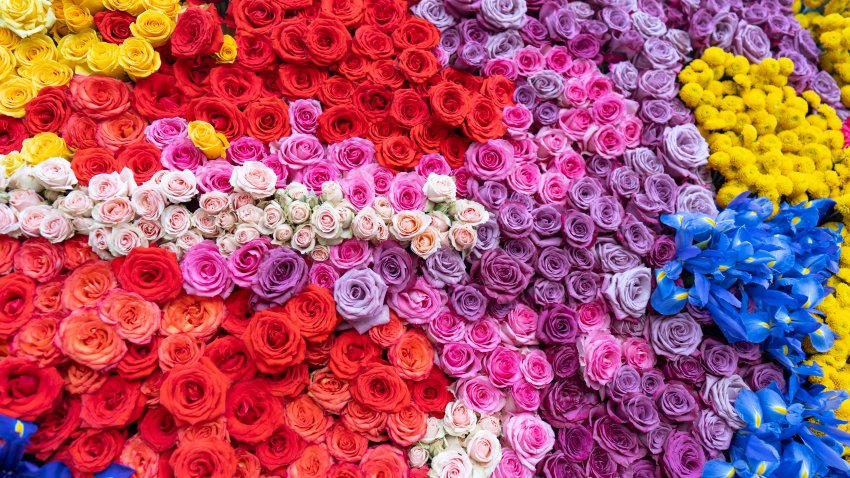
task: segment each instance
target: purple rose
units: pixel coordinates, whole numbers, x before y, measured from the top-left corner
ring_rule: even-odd
[[[533,283],[530,291],[527,291],[527,296],[534,305],[540,307],[557,303],[564,303],[566,296],[566,291],[563,283],[541,278],[537,278]]]
[[[570,271],[570,267],[569,258],[565,250],[555,247],[545,247],[539,254],[535,266],[536,271],[545,278],[552,281],[559,281],[564,279]]]
[[[696,178],[694,171],[698,168],[706,166],[709,155],[708,144],[694,124],[687,124],[665,129],[663,137],[663,150],[667,166],[676,176],[687,178]]]
[[[705,379],[705,370],[700,362],[697,358],[690,356],[679,356],[678,358],[667,361],[664,366],[664,370],[667,376],[673,379],[681,380],[696,386],[701,385]]]
[[[387,291],[387,286],[381,277],[370,269],[356,269],[345,272],[334,284],[334,298],[338,312],[346,322],[361,334],[365,333],[374,326],[385,324],[389,322],[389,309],[384,302]]]
[[[689,27],[689,33],[692,39],[695,43],[695,47],[703,48],[707,46],[709,37],[714,29],[715,21],[713,14],[707,10],[703,9],[700,9],[691,16]]]
[[[235,250],[228,258],[227,263],[227,268],[234,283],[241,287],[250,287],[256,275],[262,261],[266,253],[270,247],[270,240],[267,238],[260,238],[248,242]]]
[[[568,41],[567,46],[569,50],[575,57],[585,59],[593,59],[599,54],[601,45],[598,38],[591,34],[585,33],[581,33]]]
[[[732,343],[731,345],[736,351],[741,362],[753,365],[761,362],[763,359],[761,348],[759,344],[743,341]],[[688,307],[688,311],[693,315],[693,311]]]
[[[662,459],[662,467],[668,477],[673,478],[696,478],[700,476],[706,461],[705,453],[697,441],[690,435],[682,432],[674,431],[667,438],[664,444],[664,451]]]
[[[439,355],[442,369],[453,378],[468,378],[476,376],[481,369],[481,359],[470,345],[463,343],[450,343],[445,345],[442,351]]]
[[[814,76],[809,87],[814,91],[826,102],[832,104],[836,104],[840,103],[841,97],[841,91],[835,80],[828,72],[822,70]]]
[[[658,427],[660,420],[657,408],[653,399],[645,395],[634,395],[624,401],[622,408],[623,412],[629,423],[639,431],[645,433]]]
[[[533,271],[529,265],[517,261],[502,250],[494,249],[485,252],[472,268],[472,275],[484,288],[486,294],[497,301],[504,302],[516,299],[529,284]]]
[[[522,204],[511,201],[506,201],[499,210],[497,221],[502,235],[509,238],[513,238],[528,237],[533,230],[532,225],[533,218],[529,210]]]
[[[674,179],[668,175],[663,173],[652,175],[647,177],[644,183],[644,189],[648,198],[653,202],[661,206],[661,211],[665,213],[674,213],[678,191],[678,187]]]
[[[517,85],[514,91],[514,101],[518,104],[525,106],[529,110],[533,109],[537,103],[536,95],[532,86],[527,83],[523,83]]]
[[[626,398],[640,392],[640,387],[641,377],[638,371],[633,367],[629,365],[624,365],[617,369],[611,382],[607,384],[607,390],[611,399],[620,402]]]
[[[615,164],[612,158],[600,155],[596,155],[589,159],[586,164],[586,169],[588,173],[599,178],[607,177],[614,168]]]
[[[608,185],[612,192],[621,197],[626,198],[630,197],[639,191],[641,185],[639,175],[631,168],[624,166],[613,169],[608,177]]]
[[[459,69],[477,69],[481,67],[488,58],[487,52],[484,46],[479,43],[469,42],[462,45],[458,51],[455,62],[455,66]]]
[[[644,101],[641,106],[639,117],[645,121],[643,122],[664,124],[668,123],[672,117],[672,108],[668,101],[662,100],[649,99]]]
[[[719,378],[712,375],[707,375],[705,383],[700,393],[704,402],[710,405],[713,411],[720,417],[724,419],[729,426],[735,430],[742,428],[745,424],[735,408],[734,403],[741,391],[749,388],[740,376],[725,377]]]
[[[586,470],[588,478],[614,478],[619,476],[618,472],[619,468],[610,453],[598,446],[592,449],[586,465]]]
[[[682,313],[670,316],[651,316],[649,324],[649,341],[655,353],[672,360],[681,355],[690,355],[694,353],[701,342],[703,336],[701,327],[692,316],[686,313]]]
[[[678,51],[671,43],[664,39],[656,37],[650,37],[645,43],[642,51],[635,61],[636,66],[641,69],[674,69],[680,66],[680,62],[682,61],[682,57]]]
[[[452,291],[449,303],[453,311],[461,317],[468,321],[477,321],[486,313],[487,299],[477,285],[456,285]]]
[[[509,30],[496,33],[488,38],[485,47],[488,54],[489,58],[495,58],[499,57],[506,58],[511,58],[519,50],[524,46],[524,42],[519,32],[515,30]]]
[[[631,28],[632,21],[628,13],[624,9],[613,6],[606,6],[600,11],[602,20],[610,29],[620,32],[625,31]]]
[[[579,302],[586,303],[591,302],[599,296],[599,288],[601,280],[599,275],[593,272],[575,271],[569,274],[567,278],[567,285],[569,296]]]
[[[541,205],[534,208],[531,213],[532,217],[532,227],[534,232],[534,236],[538,237],[536,242],[540,242],[539,238],[552,236],[557,234],[561,231],[562,221],[562,214],[556,209],[549,205]]]
[[[598,396],[584,384],[583,379],[573,377],[565,380],[554,382],[545,390],[540,412],[542,417],[549,423],[557,427],[565,427],[570,423],[574,423],[585,419],[589,416],[591,407],[598,403]]]
[[[646,460],[642,460],[632,464],[626,472],[624,478],[657,478],[659,475],[657,468],[653,461]]]
[[[562,7],[556,2],[552,1],[544,4],[540,10],[538,18],[541,18],[544,24],[548,29],[550,37],[562,40],[568,40],[573,38],[579,34],[580,29],[579,24],[574,13],[570,9]]]
[[[690,36],[686,31],[678,29],[668,29],[667,33],[663,37],[668,40],[681,55],[686,56],[690,54],[693,50]]]
[[[473,176],[479,179],[486,180],[498,180],[505,179],[515,163],[513,149],[510,143],[501,139],[496,139],[481,143],[475,143],[466,151],[466,167]]]
[[[726,422],[715,414],[710,410],[702,410],[699,415],[694,425],[693,429],[694,435],[704,448],[718,452],[723,452],[730,448],[734,432],[726,423]]]
[[[260,265],[251,287],[259,299],[277,305],[283,304],[293,296],[299,293],[305,288],[307,281],[307,266],[300,254],[288,248],[273,248],[267,252]],[[339,299],[336,303],[339,307]]]
[[[531,46],[538,47],[545,45],[548,39],[548,31],[545,25],[536,18],[527,15],[525,23],[520,30],[520,34],[525,43]]]
[[[628,247],[631,251],[642,256],[646,255],[652,250],[655,240],[655,236],[644,223],[640,222],[631,214],[627,214],[624,220],[621,224],[617,235],[618,239]]]
[[[642,441],[648,449],[653,455],[659,455],[664,449],[665,442],[672,432],[673,430],[671,426],[664,423],[661,423],[656,427],[647,431],[645,435],[641,437]]]
[[[664,385],[664,375],[659,369],[651,369],[643,372],[641,379],[641,389],[646,396],[654,396],[657,391]]]
[[[594,253],[596,256],[596,261],[600,266],[603,272],[610,273],[617,273],[626,272],[641,265],[641,261],[640,257],[614,242],[603,242],[599,241],[594,247]]]
[[[639,441],[637,435],[626,426],[616,421],[610,417],[607,416],[595,421],[593,425],[593,437],[597,444],[603,449],[610,453],[611,459],[618,464],[625,467],[646,455],[647,451],[645,447]]]
[[[207,297],[219,297],[226,298],[231,294],[235,286],[228,270],[227,261],[221,254],[213,241],[204,241],[190,248],[184,255],[180,263],[183,279],[183,286],[188,294]]]
[[[699,410],[698,405],[697,398],[691,388],[681,382],[673,381],[668,383],[657,392],[656,403],[661,414],[667,418],[674,421],[686,423],[694,420]]]
[[[644,314],[650,297],[651,287],[651,277],[650,270],[645,267],[637,267],[627,271],[607,276],[603,285],[604,293],[615,316],[621,320],[640,317]]]
[[[530,238],[522,238],[520,239],[510,239],[502,243],[502,249],[511,257],[520,262],[529,264],[531,266],[536,265],[538,249]]]
[[[683,184],[678,190],[676,202],[676,211],[683,212],[696,212],[706,214],[715,218],[718,213],[714,200],[712,192],[704,186],[693,184]]]
[[[469,189],[469,194],[471,198],[482,204],[487,208],[493,210],[499,210],[508,198],[508,190],[506,186],[500,182],[492,181],[485,181],[480,183],[476,181],[471,181],[468,183]]]
[[[575,247],[567,249],[568,258],[573,269],[586,271],[593,270],[596,265],[596,258],[594,253],[588,248],[576,248]]]
[[[561,303],[550,306],[544,309],[539,315],[537,327],[537,338],[546,344],[575,344],[578,331],[578,321],[577,312],[569,306]]]
[[[638,78],[636,99],[653,98],[667,100],[673,99],[678,93],[678,87],[676,81],[676,75],[672,70],[647,70],[642,72]]]
[[[425,261],[425,266],[422,271],[423,275],[429,282],[433,286],[439,288],[457,284],[466,278],[466,271],[462,256],[456,251],[450,248],[440,248],[438,251],[428,257]]]
[[[463,19],[457,26],[459,32],[463,43],[474,43],[480,45],[484,45],[489,37],[489,34],[482,24],[478,21],[474,19]]]
[[[593,442],[591,432],[584,426],[579,424],[569,423],[562,428],[558,429],[556,441],[556,448],[566,455],[571,460],[575,462],[581,462],[585,460],[589,457]]]
[[[612,196],[601,196],[592,202],[589,206],[589,215],[600,229],[604,231],[616,231],[622,221],[624,214],[623,208],[618,200]]]
[[[769,363],[755,365],[748,369],[744,376],[747,384],[754,390],[760,390],[766,387],[771,383],[776,383],[783,392],[785,391],[787,386],[783,370],[775,364]]]
[[[499,245],[500,231],[495,219],[492,219],[478,226],[477,231],[477,238],[474,251],[483,256],[488,251],[495,248]]]
[[[569,458],[562,452],[556,452],[548,455],[537,467],[544,478],[584,478],[584,471],[579,465]]]
[[[664,166],[653,150],[641,147],[625,151],[625,160],[627,165],[639,174],[644,177],[664,172]]]
[[[545,350],[547,357],[553,369],[557,379],[562,380],[572,376],[579,370],[579,360],[577,346],[574,344],[568,344],[555,347],[550,347]]]
[[[751,62],[758,62],[771,56],[771,43],[765,32],[760,27],[750,24],[744,20],[740,20],[735,33],[733,44],[733,51],[738,54],[745,56]]]
[[[568,210],[563,217],[563,230],[567,243],[576,248],[582,248],[587,247],[595,242],[597,233],[596,226],[592,218],[588,215],[576,210]]]
[[[372,270],[378,274],[387,288],[391,292],[396,292],[401,291],[409,287],[416,280],[416,270],[413,263],[411,255],[397,243],[388,241],[382,243],[373,250],[372,255]]]
[[[534,117],[541,125],[548,126],[555,125],[558,120],[560,109],[554,102],[543,102],[538,105],[534,112]]]
[[[712,45],[727,51],[731,50],[732,45],[735,38],[735,33],[738,28],[739,19],[733,12],[725,12],[715,15],[714,20],[714,27],[709,37],[709,43]]]
[[[633,28],[646,37],[659,37],[663,36],[667,29],[664,21],[661,16],[654,15],[642,10],[637,10],[632,15]]]
[[[699,346],[700,358],[707,372],[715,375],[729,377],[736,373],[738,362],[738,356],[734,348],[715,339],[707,338]]]
[[[447,12],[445,2],[438,0],[423,0],[414,6],[412,9],[416,15],[427,20],[439,29],[444,30],[451,27],[456,21],[454,17]]]
[[[656,268],[662,267],[672,260],[675,256],[676,248],[675,243],[669,236],[658,236],[655,240],[649,255],[649,265]]]

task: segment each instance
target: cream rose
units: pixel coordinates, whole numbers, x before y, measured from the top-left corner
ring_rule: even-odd
[[[52,191],[69,191],[77,184],[77,180],[71,166],[70,162],[64,158],[54,157],[46,160],[33,167],[32,173],[37,182],[45,189]]]
[[[486,210],[483,205],[473,201],[465,200],[459,200],[454,203],[452,208],[454,212],[454,216],[456,220],[474,226],[479,225],[489,220],[489,214]]]
[[[440,203],[454,201],[456,198],[456,185],[455,180],[452,176],[430,173],[423,187],[426,198],[433,203]]]
[[[443,420],[446,433],[453,436],[463,436],[470,432],[477,424],[477,415],[471,408],[461,401],[447,403]]]
[[[230,183],[236,191],[245,192],[249,194],[255,199],[262,199],[274,195],[277,178],[275,173],[272,169],[258,161],[247,161],[240,166],[235,167],[230,179]]]
[[[166,204],[166,198],[160,186],[152,184],[146,184],[135,189],[131,195],[130,202],[134,210],[142,219],[151,220],[158,220],[164,211]]]
[[[166,198],[173,203],[179,203],[188,202],[192,200],[198,192],[195,175],[190,171],[170,171],[164,174],[159,184]]]
[[[213,191],[202,194],[199,199],[199,206],[204,210],[210,214],[215,215],[227,210],[229,206],[229,197],[226,193],[219,191]]]
[[[95,205],[92,211],[92,218],[98,222],[109,225],[115,225],[131,221],[135,216],[135,212],[128,198],[124,197],[116,197]]]
[[[431,223],[431,217],[421,211],[400,211],[392,217],[390,232],[398,241],[410,241],[416,236],[423,233]]]

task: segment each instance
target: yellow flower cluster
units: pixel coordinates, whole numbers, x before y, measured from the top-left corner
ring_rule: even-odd
[[[70,160],[73,153],[66,143],[64,139],[51,132],[42,132],[24,140],[20,152],[15,151],[5,155],[0,155],[0,172],[5,173],[6,177],[10,177],[23,165],[33,166],[53,157],[60,157]]]
[[[803,28],[807,28],[822,51],[820,59],[820,67],[832,75],[841,89],[841,101],[846,106],[850,106],[850,6],[846,0],[807,0],[803,2],[797,0],[794,6],[797,13],[796,17]]]
[[[832,107],[821,103],[819,96],[811,90],[799,95],[787,83],[794,66],[792,61],[786,58],[764,60],[759,64],[752,64],[744,57],[727,53],[718,48],[708,48],[702,57],[694,60],[678,75],[681,82],[680,98],[694,111],[697,125],[711,147],[709,166],[723,175],[726,181],[717,193],[717,202],[723,206],[740,193],[748,190],[769,198],[778,206],[783,198],[792,204],[810,199],[830,197],[837,201],[837,208],[850,221],[850,169],[844,161],[850,154],[843,146],[842,122]]]

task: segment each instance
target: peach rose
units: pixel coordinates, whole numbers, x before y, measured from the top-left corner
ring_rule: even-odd
[[[161,331],[165,336],[183,332],[205,340],[210,338],[218,331],[225,317],[225,308],[224,301],[219,297],[203,297],[183,294],[167,303],[164,309],[161,325]]]
[[[425,434],[427,426],[427,414],[419,410],[415,405],[411,404],[403,408],[399,412],[390,414],[387,421],[387,428],[390,439],[395,443],[401,446],[409,446],[420,440]]]
[[[57,276],[62,270],[64,266],[64,249],[60,246],[49,243],[46,239],[39,238],[25,240],[18,249],[14,259],[14,266],[16,271],[38,282],[46,282]]]
[[[118,335],[129,342],[137,344],[146,344],[150,342],[151,338],[159,329],[162,315],[158,306],[154,303],[146,300],[135,293],[117,289],[106,295],[99,305],[98,314],[103,322],[116,326]]]
[[[164,338],[159,345],[158,351],[159,363],[161,369],[165,372],[170,370],[177,365],[190,365],[198,362],[204,354],[205,344],[201,339],[192,336],[186,333],[178,333]]]
[[[224,417],[218,417],[216,419],[184,427],[178,430],[178,444],[202,440],[220,440],[228,442],[231,441],[229,435]]]
[[[414,237],[411,243],[411,250],[418,256],[425,259],[437,252],[441,244],[441,234],[433,227],[428,227],[420,234]]]
[[[253,454],[243,448],[236,448],[237,464],[237,470],[232,478],[259,478],[262,471],[262,465],[259,459]]]
[[[416,236],[423,233],[431,223],[431,217],[421,211],[400,211],[393,215],[391,225],[390,231],[395,238],[400,241],[410,241]]]
[[[44,367],[55,365],[62,361],[63,356],[61,351],[54,342],[58,331],[58,320],[53,316],[47,315],[32,319],[23,326],[14,337],[11,346],[11,350],[15,355],[35,362]]]
[[[300,455],[289,467],[287,477],[290,478],[308,478],[326,476],[331,464],[331,459],[328,451],[323,444],[313,444],[307,446]]]
[[[312,373],[311,378],[311,382],[308,386],[308,394],[320,405],[329,411],[339,413],[351,399],[348,382],[335,376],[331,370],[327,368],[323,368]]]
[[[286,425],[293,430],[306,441],[312,443],[317,443],[323,440],[325,433],[332,424],[332,418],[326,415],[324,410],[317,402],[307,395],[302,395],[287,403],[285,409],[285,417]]]
[[[86,263],[80,266],[71,273],[65,281],[62,292],[62,305],[67,309],[72,310],[92,306],[104,296],[117,287],[117,281],[108,262],[97,260]]]
[[[388,358],[402,378],[416,381],[424,379],[430,375],[434,362],[434,350],[430,342],[424,333],[417,329],[411,329],[404,333],[399,340],[388,349]]]
[[[96,371],[108,369],[117,365],[127,351],[126,344],[118,335],[114,327],[100,320],[95,310],[90,308],[83,308],[75,310],[60,322],[59,331],[59,345],[63,352],[73,360]]]
[[[80,395],[94,392],[101,388],[108,377],[108,375],[92,369],[86,366],[74,363],[72,363],[64,369],[65,390],[74,395]]]
[[[158,475],[160,455],[137,434],[125,441],[124,448],[119,456],[118,461],[136,471],[132,478],[156,478]]]
[[[367,450],[369,442],[367,438],[359,433],[353,432],[341,423],[336,423],[328,432],[325,437],[325,443],[329,452],[338,461],[355,463],[359,461]]]

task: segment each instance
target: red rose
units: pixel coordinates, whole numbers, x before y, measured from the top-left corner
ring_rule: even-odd
[[[126,437],[125,432],[115,429],[84,429],[81,434],[71,441],[68,451],[69,457],[69,467],[76,472],[94,473],[102,471],[114,461],[122,451]]]
[[[234,384],[228,392],[226,401],[225,416],[229,433],[233,438],[251,444],[257,444],[266,440],[270,437],[281,423],[284,410],[282,400],[270,393],[270,387],[268,382],[262,378]]]
[[[290,316],[280,307],[274,307],[257,313],[253,316],[249,325],[242,337],[259,370],[264,373],[278,373],[293,365],[300,363],[304,360],[306,346],[301,334],[298,321]]]
[[[339,463],[332,465],[328,471],[328,478],[363,478],[363,474],[358,465],[351,463]]]
[[[304,41],[308,56],[312,63],[319,66],[327,66],[341,61],[349,52],[351,45],[351,36],[346,27],[341,21],[335,18],[318,18],[309,24]]]
[[[255,454],[265,468],[271,471],[277,470],[290,464],[296,460],[306,445],[299,435],[285,425],[281,425],[273,433],[270,437],[259,444],[255,450]]]
[[[304,41],[307,31],[307,23],[304,19],[296,18],[283,20],[274,29],[271,34],[272,46],[279,57],[286,63],[303,65],[309,63],[306,47]]]
[[[279,81],[281,93],[287,100],[304,99],[315,97],[328,75],[327,69],[322,69],[314,67],[288,64],[283,64],[279,70]]]
[[[385,33],[391,33],[396,30],[407,16],[408,3],[400,0],[371,0],[366,6],[364,13],[364,23],[375,26]]]
[[[136,183],[140,185],[153,177],[156,172],[163,169],[160,159],[161,151],[153,144],[146,142],[138,142],[122,148],[117,157],[117,161],[133,171],[134,176]]]
[[[246,119],[247,127],[247,131],[249,135],[266,143],[271,142],[290,135],[291,130],[288,105],[283,101],[275,97],[266,97],[252,102],[245,108],[244,115]]]
[[[278,71],[276,70],[267,71],[259,73],[262,83],[262,96],[266,96],[279,97],[283,96],[280,90],[280,79],[278,75]]]
[[[398,124],[407,128],[411,128],[416,125],[424,122],[429,119],[430,113],[428,105],[417,93],[410,89],[394,90],[392,105],[390,109],[390,117]]]
[[[0,154],[7,154],[12,151],[20,151],[23,140],[29,137],[26,126],[21,119],[0,115]]]
[[[117,376],[111,376],[106,381],[97,391],[82,395],[82,405],[81,418],[88,427],[95,428],[125,428],[140,417],[145,405],[145,398],[141,393],[139,382],[131,382]]]
[[[363,82],[355,90],[353,94],[353,104],[368,120],[373,121],[388,116],[393,102],[393,93],[389,88],[370,82]]]
[[[367,130],[368,126],[366,117],[359,111],[351,105],[344,105],[330,108],[324,111],[320,116],[318,122],[318,130],[317,135],[319,139],[328,144],[341,142],[352,137],[363,137]]]
[[[14,266],[14,258],[20,246],[20,242],[16,239],[5,235],[0,235],[0,274],[9,274]]]
[[[393,442],[401,446],[409,446],[417,442],[425,435],[427,427],[427,414],[419,410],[413,403],[404,407],[397,413],[390,414],[388,417],[387,426],[388,435]]]
[[[309,370],[306,364],[302,363],[287,368],[280,373],[274,374],[270,377],[272,394],[279,397],[290,398],[297,396],[306,388],[309,382]]]
[[[350,430],[342,423],[338,423],[329,430],[325,437],[325,442],[329,452],[334,458],[342,462],[350,462],[355,463],[359,461],[368,448],[368,439],[364,436]]]
[[[365,368],[351,382],[351,393],[354,400],[362,404],[387,413],[396,413],[410,403],[410,395],[406,384],[399,375],[394,367],[386,365],[372,364]]]
[[[337,71],[346,78],[352,81],[358,81],[367,77],[371,68],[371,64],[366,57],[352,52],[351,54],[347,55],[337,67]]]
[[[378,28],[374,26],[365,25],[358,28],[354,34],[352,50],[356,54],[361,55],[371,60],[388,59],[393,58],[395,51],[392,38]]]
[[[376,156],[379,164],[395,171],[401,171],[413,168],[417,163],[417,153],[412,141],[406,136],[395,136],[387,139],[377,145],[376,150]]]
[[[400,26],[392,32],[392,38],[396,49],[400,50],[404,50],[412,48],[424,50],[432,50],[439,44],[440,38],[440,31],[430,22],[424,19],[412,16],[408,16]]]
[[[237,468],[237,457],[231,445],[223,440],[213,439],[190,441],[181,444],[174,452],[169,461],[176,477],[185,478],[232,478]]]
[[[62,395],[63,380],[55,367],[41,367],[35,363],[22,358],[6,357],[0,363],[0,381],[3,385],[0,389],[0,413],[29,422],[51,410]]]
[[[21,273],[17,272],[0,277],[0,338],[6,339],[10,337],[31,318],[35,308],[34,302],[36,285],[34,281]]]
[[[98,257],[91,248],[88,243],[87,236],[81,235],[77,235],[69,239],[65,240],[62,244],[65,260],[65,267],[71,271],[86,262],[93,259],[97,259]]]
[[[125,112],[120,115],[110,119],[100,122],[95,134],[95,138],[99,146],[106,148],[114,152],[116,152],[123,147],[141,140],[144,138],[144,130],[147,124],[140,116],[130,112]]]
[[[341,323],[341,319],[336,312],[336,305],[331,292],[327,289],[310,284],[304,291],[291,298],[284,306],[284,311],[299,323],[301,334],[307,342],[320,343],[327,340],[333,333],[334,329]]]
[[[429,95],[430,103],[433,115],[440,121],[449,126],[460,126],[471,109],[471,98],[469,93],[465,88],[458,84],[446,81],[433,86],[429,91]]]
[[[328,364],[330,357],[330,351],[335,341],[335,337],[332,335],[322,342],[308,342],[307,345],[305,355],[305,362],[311,366],[324,366]]]
[[[147,77],[138,79],[133,90],[135,108],[146,120],[151,121],[158,119],[180,116],[185,116],[186,110],[186,99],[183,93],[178,87],[176,78],[171,75],[162,74],[158,72]]]
[[[399,68],[407,80],[413,83],[424,83],[439,72],[440,65],[437,59],[431,51],[413,48],[410,48],[403,51],[398,58]]]
[[[267,33],[275,27],[279,22],[283,21],[285,10],[280,2],[269,0],[234,0],[228,6],[228,13],[231,13],[236,25],[236,30],[240,32],[244,32]]]
[[[122,377],[129,380],[134,380],[146,378],[156,370],[159,365],[158,347],[163,340],[159,337],[155,337],[148,344],[141,344],[127,343],[127,352],[118,364],[117,369],[118,374]]]
[[[160,453],[173,447],[177,440],[178,428],[173,416],[163,407],[157,406],[148,409],[139,422],[138,429],[141,436],[154,450]]]
[[[66,99],[68,88],[63,86],[61,87],[46,87],[41,90],[36,98],[32,99],[25,107],[25,112],[24,123],[28,131],[33,135],[42,132],[48,132],[59,133],[66,119],[71,114]]]
[[[74,432],[78,431],[81,425],[80,415],[82,406],[79,397],[71,396],[57,402],[50,412],[39,419],[37,423],[38,427],[37,431],[30,439],[30,444],[26,451],[43,461],[53,454]]]
[[[386,433],[387,414],[353,400],[347,404],[341,415],[341,420],[347,428],[355,432],[365,435],[370,441],[379,442],[387,439]]]
[[[380,359],[381,355],[381,349],[376,346],[371,340],[368,335],[361,335],[353,331],[346,331],[339,335],[331,349],[329,367],[337,377],[347,380],[354,378],[359,372],[362,367]]]
[[[499,75],[495,75],[487,78],[483,82],[481,88],[481,93],[488,98],[495,102],[501,108],[514,105],[513,98],[515,86],[514,82],[503,76]]]
[[[447,81],[455,83],[463,87],[470,92],[475,92],[480,90],[483,80],[483,79],[472,74],[466,71],[463,71],[452,68],[446,68],[441,71],[441,76]]]
[[[360,464],[361,470],[365,478],[394,477],[400,477],[407,476],[408,468],[404,453],[399,449],[391,445],[385,444],[370,449],[364,456]]]
[[[223,35],[215,8],[203,8],[191,6],[178,15],[176,26],[170,40],[172,54],[179,58],[192,58],[208,56],[219,51],[223,42]]]
[[[448,137],[450,132],[448,127],[431,119],[413,127],[410,131],[410,136],[416,148],[423,153],[439,153],[441,142]]]
[[[252,293],[250,289],[242,288],[237,288],[225,301],[225,305],[227,310],[225,319],[221,327],[233,336],[241,338],[250,321],[253,312],[253,308],[250,304]]]
[[[205,97],[192,100],[188,106],[187,117],[190,121],[201,120],[209,123],[214,127],[216,131],[222,133],[230,140],[235,139],[244,135],[246,130],[246,122],[243,113],[232,103],[222,98],[210,97]]]
[[[275,68],[278,59],[271,41],[265,34],[257,33],[240,33],[236,38],[238,55],[236,60],[236,64],[254,72],[260,72]]]
[[[429,375],[423,380],[414,382],[410,382],[410,390],[413,402],[424,412],[442,419],[447,404],[454,399],[449,389],[451,382],[437,367],[433,367]]]
[[[105,11],[94,14],[94,24],[104,41],[120,45],[124,40],[133,35],[129,27],[135,20],[134,16],[122,11]]]
[[[248,380],[254,377],[257,372],[256,366],[249,353],[243,341],[234,336],[226,335],[215,340],[206,346],[205,355],[222,373],[230,379],[236,381]]]
[[[175,418],[179,422],[194,424],[211,420],[224,414],[225,408],[225,398],[230,382],[208,359],[203,358],[196,363],[189,365],[177,365],[167,373],[160,391],[160,402]]]
[[[453,134],[451,134],[440,142],[440,152],[444,157],[451,168],[458,168],[462,166],[465,158],[466,151],[469,145],[469,141],[461,136]]]
[[[392,137],[401,136],[407,133],[405,130],[398,125],[390,118],[388,117],[369,123],[369,129],[366,138],[373,142],[376,146]]]
[[[75,75],[69,84],[68,96],[70,101],[70,105],[74,110],[82,113],[95,120],[103,120],[116,117],[127,111],[130,107],[130,90],[124,82],[110,77]]]
[[[321,0],[321,13],[328,17],[337,19],[347,27],[357,26],[362,21],[363,7],[363,0]]]
[[[178,296],[182,288],[182,276],[175,253],[167,250],[154,247],[135,248],[121,261],[113,261],[113,267],[117,268],[116,277],[119,283],[124,289],[138,294],[147,300],[161,303],[174,298]]]
[[[400,88],[404,85],[405,79],[403,73],[396,66],[396,62],[392,60],[387,59],[375,61],[368,70],[368,78],[378,84],[386,86],[394,90]]]
[[[64,268],[64,248],[59,245],[51,243],[43,238],[32,238],[22,243],[14,259],[14,267],[16,271],[38,282],[43,282],[51,280],[59,274]]]
[[[485,142],[490,139],[501,137],[505,133],[506,128],[502,122],[502,110],[494,101],[479,94],[475,94],[472,98],[470,112],[468,113],[462,126],[464,134],[471,139],[478,142]]]
[[[79,154],[79,150],[90,148],[96,148],[95,133],[98,125],[90,118],[78,113],[74,113],[68,118],[62,128],[61,135],[69,147],[78,150],[76,154]]]
[[[199,57],[201,58],[178,59],[175,63],[173,69],[173,74],[176,80],[176,85],[184,95],[190,98],[195,98],[207,95],[210,89],[209,82],[209,73],[216,63],[211,57]]]
[[[318,94],[320,101],[327,107],[337,106],[352,103],[352,97],[356,86],[354,82],[342,76],[332,76],[324,82]]]
[[[210,83],[212,91],[219,99],[235,105],[241,108],[259,97],[261,90],[261,80],[255,74],[240,66],[234,65],[222,65],[213,68],[210,73]]]

